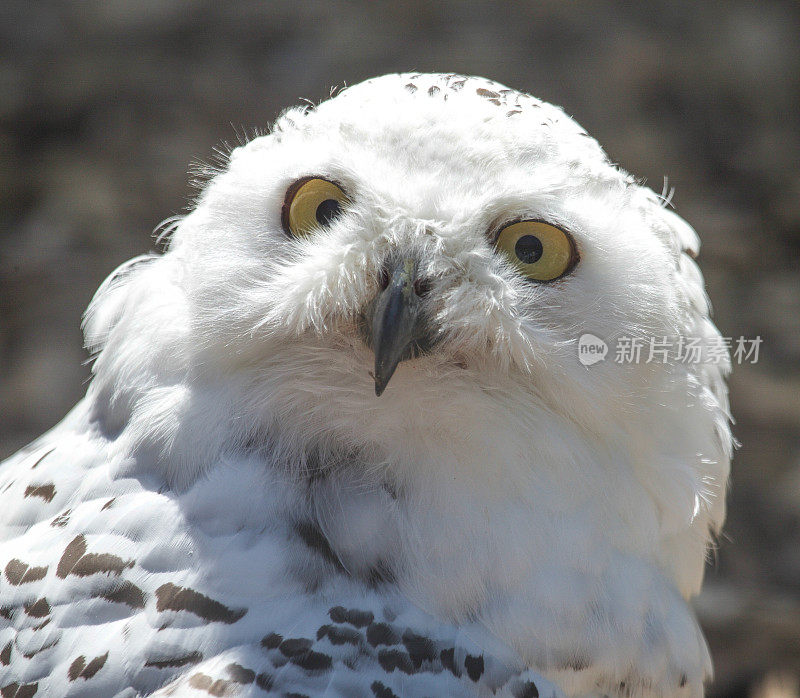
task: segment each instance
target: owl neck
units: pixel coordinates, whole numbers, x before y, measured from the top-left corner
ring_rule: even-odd
[[[522,383],[492,375],[489,389],[475,372],[451,369],[448,380],[431,380],[425,371],[403,366],[381,399],[375,397],[368,382],[364,387],[352,380],[353,362],[341,353],[331,353],[339,367],[321,362],[305,363],[306,371],[287,371],[280,353],[263,359],[257,369],[213,372],[209,367],[172,366],[173,354],[164,354],[164,338],[145,349],[139,370],[131,370],[130,355],[112,340],[96,363],[96,376],[89,393],[95,419],[138,469],[155,473],[174,489],[184,489],[223,460],[254,453],[296,480],[298,489],[320,481],[342,501],[356,501],[358,491],[373,491],[390,496],[381,506],[404,518],[386,525],[407,535],[396,564],[426,568],[412,561],[446,549],[477,545],[489,573],[496,553],[506,550],[511,557],[503,563],[514,570],[514,556],[521,549],[538,558],[583,549],[580,540],[605,541],[616,550],[653,561],[676,579],[684,596],[700,587],[707,531],[702,521],[691,530],[691,497],[684,507],[683,527],[668,541],[657,502],[642,473],[660,470],[656,455],[641,448],[634,455],[629,440],[612,431],[590,431],[532,394]],[[434,559],[430,573],[448,566]],[[341,555],[347,557],[349,548],[340,536]],[[351,564],[356,568],[366,563],[356,555]],[[478,573],[464,576],[488,584]],[[362,534],[368,538],[374,526],[366,526]],[[409,544],[412,539],[423,541],[420,548]]]

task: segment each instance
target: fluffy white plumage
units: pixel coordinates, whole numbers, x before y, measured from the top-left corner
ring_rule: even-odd
[[[0,687],[3,696],[274,695],[414,696],[501,695],[700,696],[712,665],[688,599],[700,589],[709,537],[722,525],[731,445],[724,380],[728,363],[579,363],[576,342],[585,331],[601,337],[716,337],[695,256],[697,235],[650,191],[610,163],[597,143],[557,108],[479,77],[387,75],[349,88],[316,108],[290,108],[267,134],[232,152],[229,165],[206,185],[193,211],[174,226],[166,253],[133,259],[105,281],[86,314],[86,343],[96,356],[88,395],[59,426],[0,466]],[[415,261],[430,290],[419,300],[436,340],[428,355],[400,363],[384,395],[376,397],[371,373],[375,361],[363,321],[381,287],[381,269],[398,255]],[[544,220],[571,233],[581,257],[572,273],[553,283],[531,283],[494,251],[490,231],[520,218]],[[286,236],[280,216],[291,183],[312,174],[337,182],[348,195],[343,214],[303,237]]]

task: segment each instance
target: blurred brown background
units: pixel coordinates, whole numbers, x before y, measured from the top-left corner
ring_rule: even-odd
[[[215,144],[236,139],[243,127],[264,126],[301,97],[323,99],[332,87],[390,71],[451,71],[488,76],[562,106],[601,141],[612,158],[660,191],[665,174],[676,188],[674,205],[700,232],[704,245],[700,260],[723,336],[763,337],[758,364],[737,366],[730,382],[736,436],[743,443],[734,460],[729,523],[698,605],[718,667],[713,696],[796,695],[800,664],[800,62],[800,6],[795,2],[654,2],[627,5],[592,2],[483,3],[470,0],[443,2],[233,2],[157,0],[108,0],[85,2],[5,0],[0,5],[0,457],[7,455],[58,421],[83,393],[88,373],[79,328],[81,315],[99,282],[124,260],[154,247],[151,231],[163,218],[182,212],[191,194],[186,169],[192,159],[209,159]]]

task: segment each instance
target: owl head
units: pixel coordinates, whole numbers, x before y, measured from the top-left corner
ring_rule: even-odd
[[[613,510],[636,510],[629,518],[664,538],[680,534],[680,542],[661,551],[685,595],[699,588],[707,536],[722,522],[730,443],[724,380],[727,364],[687,363],[672,359],[646,361],[649,338],[717,337],[696,263],[697,236],[658,196],[612,163],[594,139],[557,107],[485,79],[443,74],[401,74],[367,80],[319,104],[287,109],[269,132],[236,149],[203,189],[192,212],[171,226],[167,251],[126,264],[103,285],[87,313],[87,343],[96,354],[92,391],[98,398],[98,419],[129,441],[131,450],[167,464],[165,477],[175,483],[192,482],[207,464],[231,449],[269,448],[299,472],[336,467],[348,458],[407,483],[426,477],[442,463],[504,497],[536,478],[542,497],[568,505],[594,496]],[[626,337],[645,342],[640,362],[616,362],[612,354],[590,367],[579,361],[578,339],[587,333],[612,344]]]

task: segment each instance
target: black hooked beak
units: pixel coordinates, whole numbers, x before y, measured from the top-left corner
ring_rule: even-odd
[[[372,347],[375,358],[374,378],[376,395],[381,396],[397,366],[401,361],[412,358],[428,348],[430,344],[426,331],[421,298],[428,291],[428,283],[417,276],[417,261],[409,258],[402,258],[394,264],[386,268],[382,280],[382,290],[375,299],[372,311],[371,323]]]

